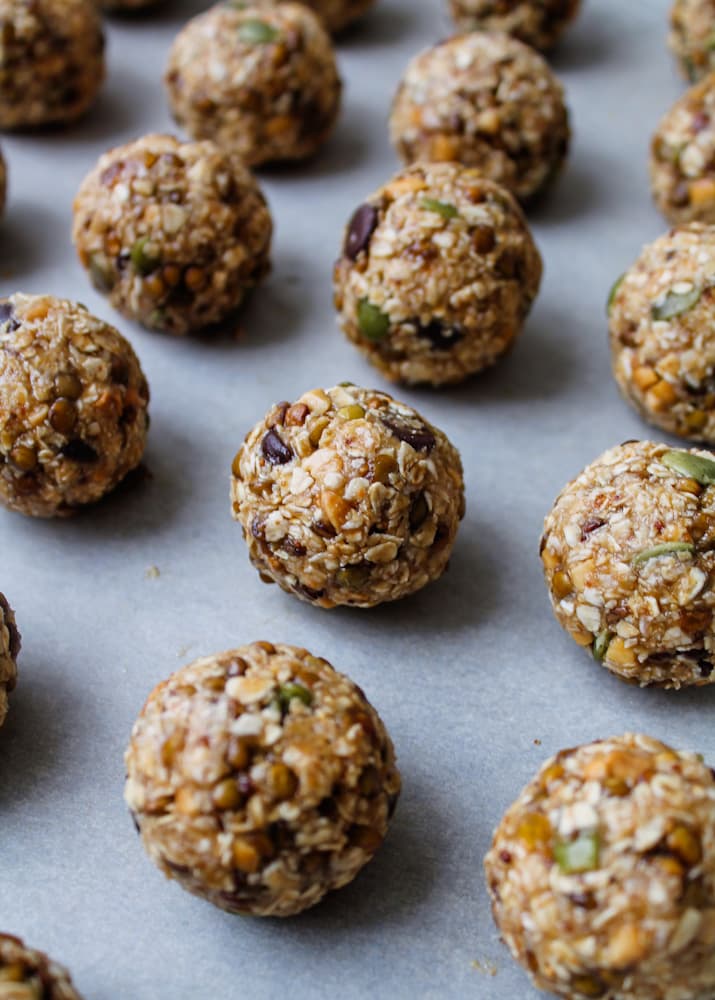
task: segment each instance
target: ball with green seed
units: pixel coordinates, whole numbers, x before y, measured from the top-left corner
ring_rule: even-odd
[[[639,258],[613,288],[608,306],[612,366],[615,379],[625,399],[649,422],[673,434],[695,441],[715,443],[715,300],[711,286],[715,265],[715,227],[694,223],[673,230],[644,248]]]
[[[459,31],[464,32],[481,31],[504,32],[537,49],[546,50],[552,48],[577,15],[581,6],[580,0],[495,0],[449,0],[450,11]]]
[[[141,462],[148,426],[149,389],[136,354],[123,336],[113,327],[89,313],[83,305],[50,296],[17,294],[0,299],[0,503],[9,509],[33,517],[60,517],[69,515],[109,493]]]
[[[191,892],[228,911],[259,916],[291,916],[315,904],[327,893],[348,884],[374,855],[384,839],[401,787],[392,744],[383,724],[359,687],[321,658],[294,646],[258,642],[192,662],[154,689],[135,724],[126,756],[126,799],[147,852],[161,870]]]
[[[526,969],[536,987],[569,1000],[705,1000],[715,993],[715,776],[698,754],[678,751],[646,735],[630,733],[562,751],[547,761],[503,816],[485,860],[485,871],[495,922],[514,958]]]
[[[17,657],[19,653],[21,644],[20,634],[17,627],[14,613],[3,593],[0,592],[0,727],[6,719],[8,708],[8,695],[14,690],[17,680]]]
[[[28,946],[19,938],[9,934],[0,932],[0,997],[4,1000],[81,1000],[67,970],[44,953]]]
[[[248,165],[304,159],[315,154],[332,132],[340,107],[341,85],[330,37],[317,15],[300,3],[273,3],[268,0],[252,4],[226,0],[188,22],[176,38],[170,52],[165,79],[171,110],[177,122],[196,139],[211,138],[229,153],[239,155]]]
[[[231,492],[233,516],[241,525],[251,559],[266,583],[275,582],[290,594],[323,608],[347,605],[366,608],[405,597],[438,579],[447,567],[465,505],[460,455],[445,435],[410,407],[381,392],[367,390],[348,383],[328,389],[310,390],[293,402],[281,401],[251,430],[233,462]]]
[[[495,363],[518,336],[540,286],[542,262],[520,207],[505,189],[483,177],[479,171],[454,164],[417,164],[402,171],[367,199],[353,214],[346,229],[341,256],[334,269],[334,298],[343,332],[380,371],[392,381],[439,385],[458,382]]]
[[[632,683],[674,688],[715,683],[715,460],[710,452],[672,448],[664,444],[633,441],[607,451],[564,488],[546,519],[540,552],[555,617],[573,639],[612,672]]]
[[[150,328],[183,336],[230,320],[248,293],[269,272],[272,219],[261,189],[238,157],[222,152],[212,141],[182,142],[169,135],[151,134],[105,153],[82,183],[74,203],[73,237],[78,255],[93,284],[120,312]]]
[[[478,169],[487,177],[506,187],[524,203],[547,187],[558,174],[567,154],[570,140],[569,120],[561,85],[542,56],[528,46],[505,34],[475,32],[448,39],[418,54],[407,66],[393,102],[390,120],[391,140],[404,163],[453,161]]]
[[[84,115],[94,102],[105,75],[104,38],[98,5],[91,0],[1,0],[0,7],[0,129],[15,129],[69,123]]]
[[[670,14],[670,26],[669,45],[677,59],[682,73],[690,82],[695,82],[715,70],[715,3],[711,0],[674,0]]]

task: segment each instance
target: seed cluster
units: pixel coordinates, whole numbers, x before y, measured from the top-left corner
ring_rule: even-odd
[[[463,32],[480,31],[505,32],[538,49],[548,50],[555,44],[580,10],[581,0],[449,0],[450,11],[458,29]]]
[[[324,660],[296,647],[260,642],[193,662],[154,689],[135,726],[126,756],[127,778],[125,795],[148,853],[167,876],[177,879],[186,889],[229,911],[258,915],[289,916],[317,903],[326,893],[350,882],[381,845],[401,787],[392,745],[380,719],[359,688]]]

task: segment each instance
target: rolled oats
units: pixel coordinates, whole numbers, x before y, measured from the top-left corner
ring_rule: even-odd
[[[0,301],[0,502],[13,511],[40,517],[66,516],[80,506],[99,499],[117,485],[141,461],[147,432],[149,388],[133,349],[116,329],[93,316],[82,305],[49,296],[15,294]]]
[[[697,754],[676,752],[661,742],[642,735],[628,734],[563,751],[548,760],[506,813],[496,831],[485,865],[494,919],[514,958],[526,968],[535,986],[570,1000],[710,1000],[715,994],[715,778]]]
[[[324,660],[293,646],[261,642],[197,660],[155,688],[135,724],[126,757],[127,777],[125,797],[150,857],[168,877],[177,879],[184,888],[229,911],[264,916],[290,916],[315,904],[327,893],[350,882],[381,845],[399,794],[400,782],[391,741],[379,717],[359,688]]]

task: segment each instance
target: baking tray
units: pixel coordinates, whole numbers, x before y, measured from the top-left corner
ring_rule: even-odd
[[[542,292],[516,349],[494,370],[454,390],[396,390],[450,435],[464,456],[468,509],[446,577],[413,598],[369,611],[315,609],[261,583],[250,564],[227,500],[230,462],[246,431],[277,400],[345,379],[386,388],[335,327],[329,281],[345,218],[397,167],[385,130],[390,97],[410,55],[451,30],[441,0],[379,0],[374,12],[338,46],[346,100],[337,132],[315,162],[260,174],[276,221],[273,274],[242,313],[243,336],[212,341],[178,340],[146,332],[118,317],[89,286],[70,245],[71,201],[80,181],[103,149],[150,130],[172,129],[159,78],[172,37],[197,7],[182,2],[108,24],[109,77],[93,113],[75,128],[2,138],[10,173],[10,206],[0,226],[0,292],[37,291],[77,298],[121,329],[135,344],[152,387],[152,422],[146,464],[151,475],[70,521],[40,522],[0,512],[0,585],[16,609],[23,636],[19,683],[0,742],[0,925],[67,963],[86,1000],[188,1000],[192,998],[415,998],[511,1000],[536,996],[501,944],[491,921],[481,866],[495,823],[543,759],[561,747],[635,728],[715,758],[712,689],[675,693],[630,688],[588,659],[553,621],[537,555],[542,519],[562,485],[603,450],[625,439],[652,434],[621,401],[609,372],[604,304],[611,282],[665,226],[651,205],[647,181],[647,143],[658,118],[684,90],[665,47],[667,0],[592,0],[552,58],[573,110],[574,144],[567,168],[552,193],[530,216],[547,267]],[[403,795],[386,845],[353,884],[298,918],[283,921],[238,918],[218,911],[160,876],[143,853],[122,800],[123,752],[134,719],[152,685],[192,658],[259,638],[297,643],[325,656],[364,687],[392,732],[405,782]]]

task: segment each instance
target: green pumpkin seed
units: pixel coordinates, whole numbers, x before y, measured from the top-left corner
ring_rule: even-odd
[[[380,308],[365,298],[358,303],[357,312],[357,320],[360,331],[366,338],[372,341],[380,341],[387,336],[390,325],[390,319]]]
[[[458,210],[454,204],[426,197],[420,200],[420,207],[426,210],[440,215],[445,219],[452,219],[459,216]]]
[[[283,711],[288,711],[292,699],[297,699],[305,705],[310,706],[313,700],[313,694],[309,689],[300,684],[292,682],[279,685],[277,691],[277,699]]]
[[[607,301],[607,306],[606,310],[608,316],[609,315],[618,292],[627,274],[623,273],[614,283],[611,287]]]
[[[104,293],[108,293],[113,289],[115,282],[115,275],[113,270],[107,259],[103,254],[96,253],[91,255],[89,262],[89,272],[92,283],[97,290]]]
[[[715,484],[715,461],[684,451],[673,450],[664,454],[661,459],[662,463],[670,469],[680,474],[693,479],[704,486]]]
[[[613,637],[612,633],[608,630],[604,630],[596,636],[593,642],[592,647],[593,656],[598,662],[602,662],[605,658],[609,646]]]
[[[597,831],[580,832],[576,839],[568,842],[560,841],[554,844],[554,857],[560,869],[563,874],[577,874],[595,870],[599,867],[600,842]]]
[[[156,269],[160,263],[160,258],[157,254],[152,252],[150,242],[148,237],[141,237],[135,241],[130,251],[130,259],[132,266],[137,273],[142,276],[146,276]]]
[[[252,19],[244,22],[240,27],[238,33],[240,40],[247,44],[262,44],[275,41],[279,36],[279,31],[271,25],[258,19]]]
[[[652,305],[651,310],[652,318],[657,321],[666,321],[681,315],[692,309],[701,298],[702,292],[700,288],[694,287],[686,292],[677,292],[670,290],[663,299]]]
[[[693,543],[683,542],[667,542],[644,550],[634,556],[631,560],[631,565],[639,565],[651,559],[667,555],[676,555],[682,553],[693,555],[695,551],[695,547]]]

